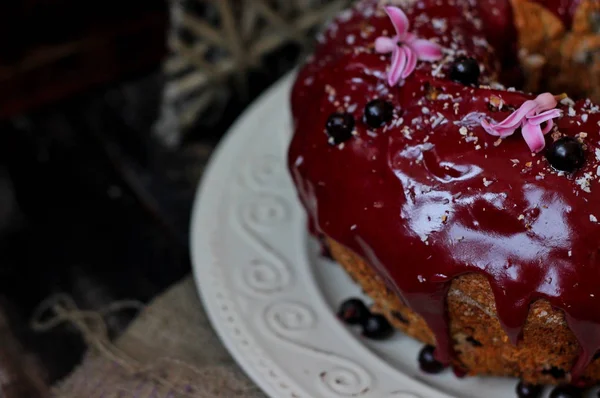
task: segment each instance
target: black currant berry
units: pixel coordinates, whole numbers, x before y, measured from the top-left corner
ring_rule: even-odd
[[[350,298],[342,303],[338,311],[338,317],[344,322],[351,325],[363,324],[371,314],[369,310],[362,300],[355,298]]]
[[[382,315],[378,314],[371,314],[367,318],[362,325],[363,329],[362,333],[366,338],[377,340],[381,340],[385,339],[389,337],[393,334],[393,328],[386,318]]]
[[[540,385],[528,384],[520,380],[516,388],[517,396],[519,398],[540,398],[542,391],[542,386]]]
[[[549,146],[546,152],[546,157],[552,166],[556,169],[562,171],[571,172],[582,167],[585,162],[585,156],[583,148],[580,142],[576,139],[572,137],[562,137]]]
[[[378,128],[380,127],[392,119],[394,110],[393,105],[389,102],[385,101],[381,99],[376,99],[371,101],[365,106],[364,115],[364,120],[367,125],[372,128]]]
[[[574,386],[570,385],[565,385],[563,386],[559,386],[553,389],[551,393],[549,398],[582,398],[583,394],[582,390]]]
[[[418,358],[419,365],[421,370],[426,373],[432,374],[436,374],[442,372],[445,368],[443,364],[436,360],[434,355],[435,347],[430,345],[426,345],[420,352]]]
[[[326,125],[326,132],[329,138],[329,142],[333,145],[339,144],[348,140],[352,137],[352,133],[356,124],[352,115],[348,113],[333,113],[328,119]]]
[[[462,56],[456,59],[451,68],[450,75],[451,80],[461,83],[465,85],[477,85],[479,80],[480,74],[480,68],[478,63],[476,59],[469,57]]]

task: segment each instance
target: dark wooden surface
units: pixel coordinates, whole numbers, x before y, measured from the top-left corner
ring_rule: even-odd
[[[245,100],[233,99],[218,120],[207,125],[202,118],[187,136],[181,148],[170,152],[153,139],[151,128],[159,112],[159,102],[165,79],[157,69],[127,82],[112,85],[0,123],[0,314],[9,320],[12,334],[21,346],[21,358],[34,357],[47,384],[66,376],[81,359],[85,346],[73,327],[64,325],[48,333],[35,333],[28,327],[32,312],[43,299],[54,293],[67,292],[83,308],[96,309],[120,299],[150,300],[189,272],[188,243],[189,214],[197,184],[211,151],[230,125],[250,101],[293,66],[297,49],[289,48],[267,60],[267,68],[262,72],[253,72],[249,78],[251,95]],[[134,315],[125,313],[107,319],[111,334],[115,336],[122,332]]]
[[[34,356],[28,354],[23,348],[20,342],[16,337],[13,332],[5,312],[8,307],[6,303],[2,303],[2,310],[0,310],[0,340],[2,343],[0,350],[0,367],[3,376],[0,380],[0,396],[3,398],[43,398],[50,397],[49,389],[41,369]]]
[[[68,0],[2,0],[0,4],[0,118],[12,116],[72,95],[89,88],[114,81],[124,76],[133,74],[158,63],[166,53],[166,30],[168,18],[167,2],[163,0],[114,0],[92,1]]]
[[[36,333],[28,325],[34,310],[46,297],[59,292],[70,294],[83,309],[97,309],[122,298],[147,302],[189,273],[188,242],[189,215],[196,186],[213,147],[249,102],[296,64],[298,48],[291,46],[264,57],[264,69],[248,72],[248,96],[234,95],[223,112],[203,114],[178,150],[166,150],[151,134],[166,78],[160,70],[160,62],[165,53],[166,0],[114,0],[92,1],[70,0],[1,0],[0,5],[0,375],[10,374],[13,380],[7,388],[0,379],[0,398],[34,398],[46,396],[45,387],[67,375],[79,362],[86,348],[74,327],[65,324],[47,333]],[[110,336],[118,336],[135,315],[123,313],[107,318]],[[184,1],[185,7],[205,17],[206,7],[198,1]],[[181,39],[193,41],[188,32],[180,31]],[[192,100],[196,92],[187,94],[181,101]]]
[[[19,216],[0,241],[2,257],[0,268],[0,294],[12,307],[11,320],[17,334],[27,348],[39,355],[48,370],[49,381],[65,375],[81,355],[83,346],[70,327],[63,327],[44,335],[36,335],[28,329],[28,320],[35,306],[48,295],[62,291],[70,293],[82,307],[97,308],[120,298],[133,298],[146,301],[186,274],[189,269],[187,254],[187,217],[194,188],[188,184],[183,191],[174,179],[167,181],[156,157],[160,157],[165,166],[169,156],[154,150],[149,131],[156,114],[161,84],[159,75],[155,73],[145,80],[135,82],[140,95],[133,106],[125,103],[124,91],[101,92],[4,124],[1,134],[0,159],[11,183]],[[129,321],[125,315],[110,320],[111,330],[116,334]],[[136,127],[123,117],[128,110],[145,114]]]

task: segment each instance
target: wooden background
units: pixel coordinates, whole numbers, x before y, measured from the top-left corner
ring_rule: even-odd
[[[88,88],[112,81],[125,75],[132,74],[159,61],[165,54],[165,29],[167,25],[167,3],[162,0],[2,0],[0,4],[0,118],[5,118],[68,96]]]
[[[88,309],[128,295],[145,301],[187,272],[187,259],[184,238],[176,236],[141,182],[143,172],[132,172],[133,167],[143,170],[150,165],[150,127],[158,112],[162,82],[160,67],[166,53],[167,3],[161,0],[1,0],[0,8],[0,398],[34,398],[48,396],[48,385],[67,374],[80,359],[85,347],[73,328],[66,324],[47,334],[37,334],[30,328],[29,320],[36,306],[46,297],[57,292],[67,292]],[[134,314],[126,314],[108,320],[112,334],[122,330]],[[160,274],[158,263],[169,264],[168,271]],[[155,182],[154,175],[145,181]]]
[[[262,68],[246,70],[246,96],[233,95],[215,114],[211,107],[190,128],[179,148],[166,148],[152,132],[163,105],[163,93],[194,71],[192,67],[165,72],[163,65],[168,14],[164,0],[0,0],[0,375],[0,398],[46,398],[48,386],[66,376],[78,364],[86,348],[75,328],[65,324],[47,333],[36,333],[29,325],[34,310],[45,298],[61,291],[70,295],[82,309],[97,309],[118,300],[133,299],[146,302],[189,273],[188,242],[189,214],[198,181],[216,143],[249,102],[296,65],[302,47],[294,41],[264,55]],[[106,319],[112,337],[120,334],[136,314],[126,312]],[[205,12],[198,0],[190,0],[192,12],[201,17]],[[178,32],[180,42],[195,42],[184,29]],[[193,100],[196,90],[181,96],[177,101]]]

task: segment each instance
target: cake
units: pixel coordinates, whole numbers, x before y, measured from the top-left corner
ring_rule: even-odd
[[[598,50],[600,20],[597,1],[541,0],[408,0],[390,1],[362,0],[336,18],[319,37],[317,49],[298,74],[291,99],[295,131],[289,150],[288,165],[301,201],[308,212],[311,231],[323,239],[332,255],[373,301],[373,310],[384,315],[399,330],[434,347],[437,360],[461,373],[519,377],[527,383],[592,385],[600,382],[600,359],[595,358],[600,343],[600,107],[583,96],[600,99]]]

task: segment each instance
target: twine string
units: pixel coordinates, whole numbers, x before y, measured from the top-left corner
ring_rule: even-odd
[[[104,317],[128,310],[135,310],[139,312],[144,308],[143,303],[133,300],[126,300],[114,302],[105,307],[95,311],[85,310],[80,309],[72,298],[65,294],[57,294],[44,299],[34,312],[30,323],[33,330],[41,333],[48,332],[64,324],[73,325],[82,336],[88,348],[93,350],[102,357],[119,365],[129,376],[147,378],[177,394],[184,397],[192,397],[189,386],[184,387],[179,383],[170,381],[167,375],[159,370],[169,365],[187,369],[196,375],[201,375],[201,371],[192,365],[183,361],[174,358],[164,357],[158,358],[153,364],[143,364],[114,345],[110,340],[107,326]]]

